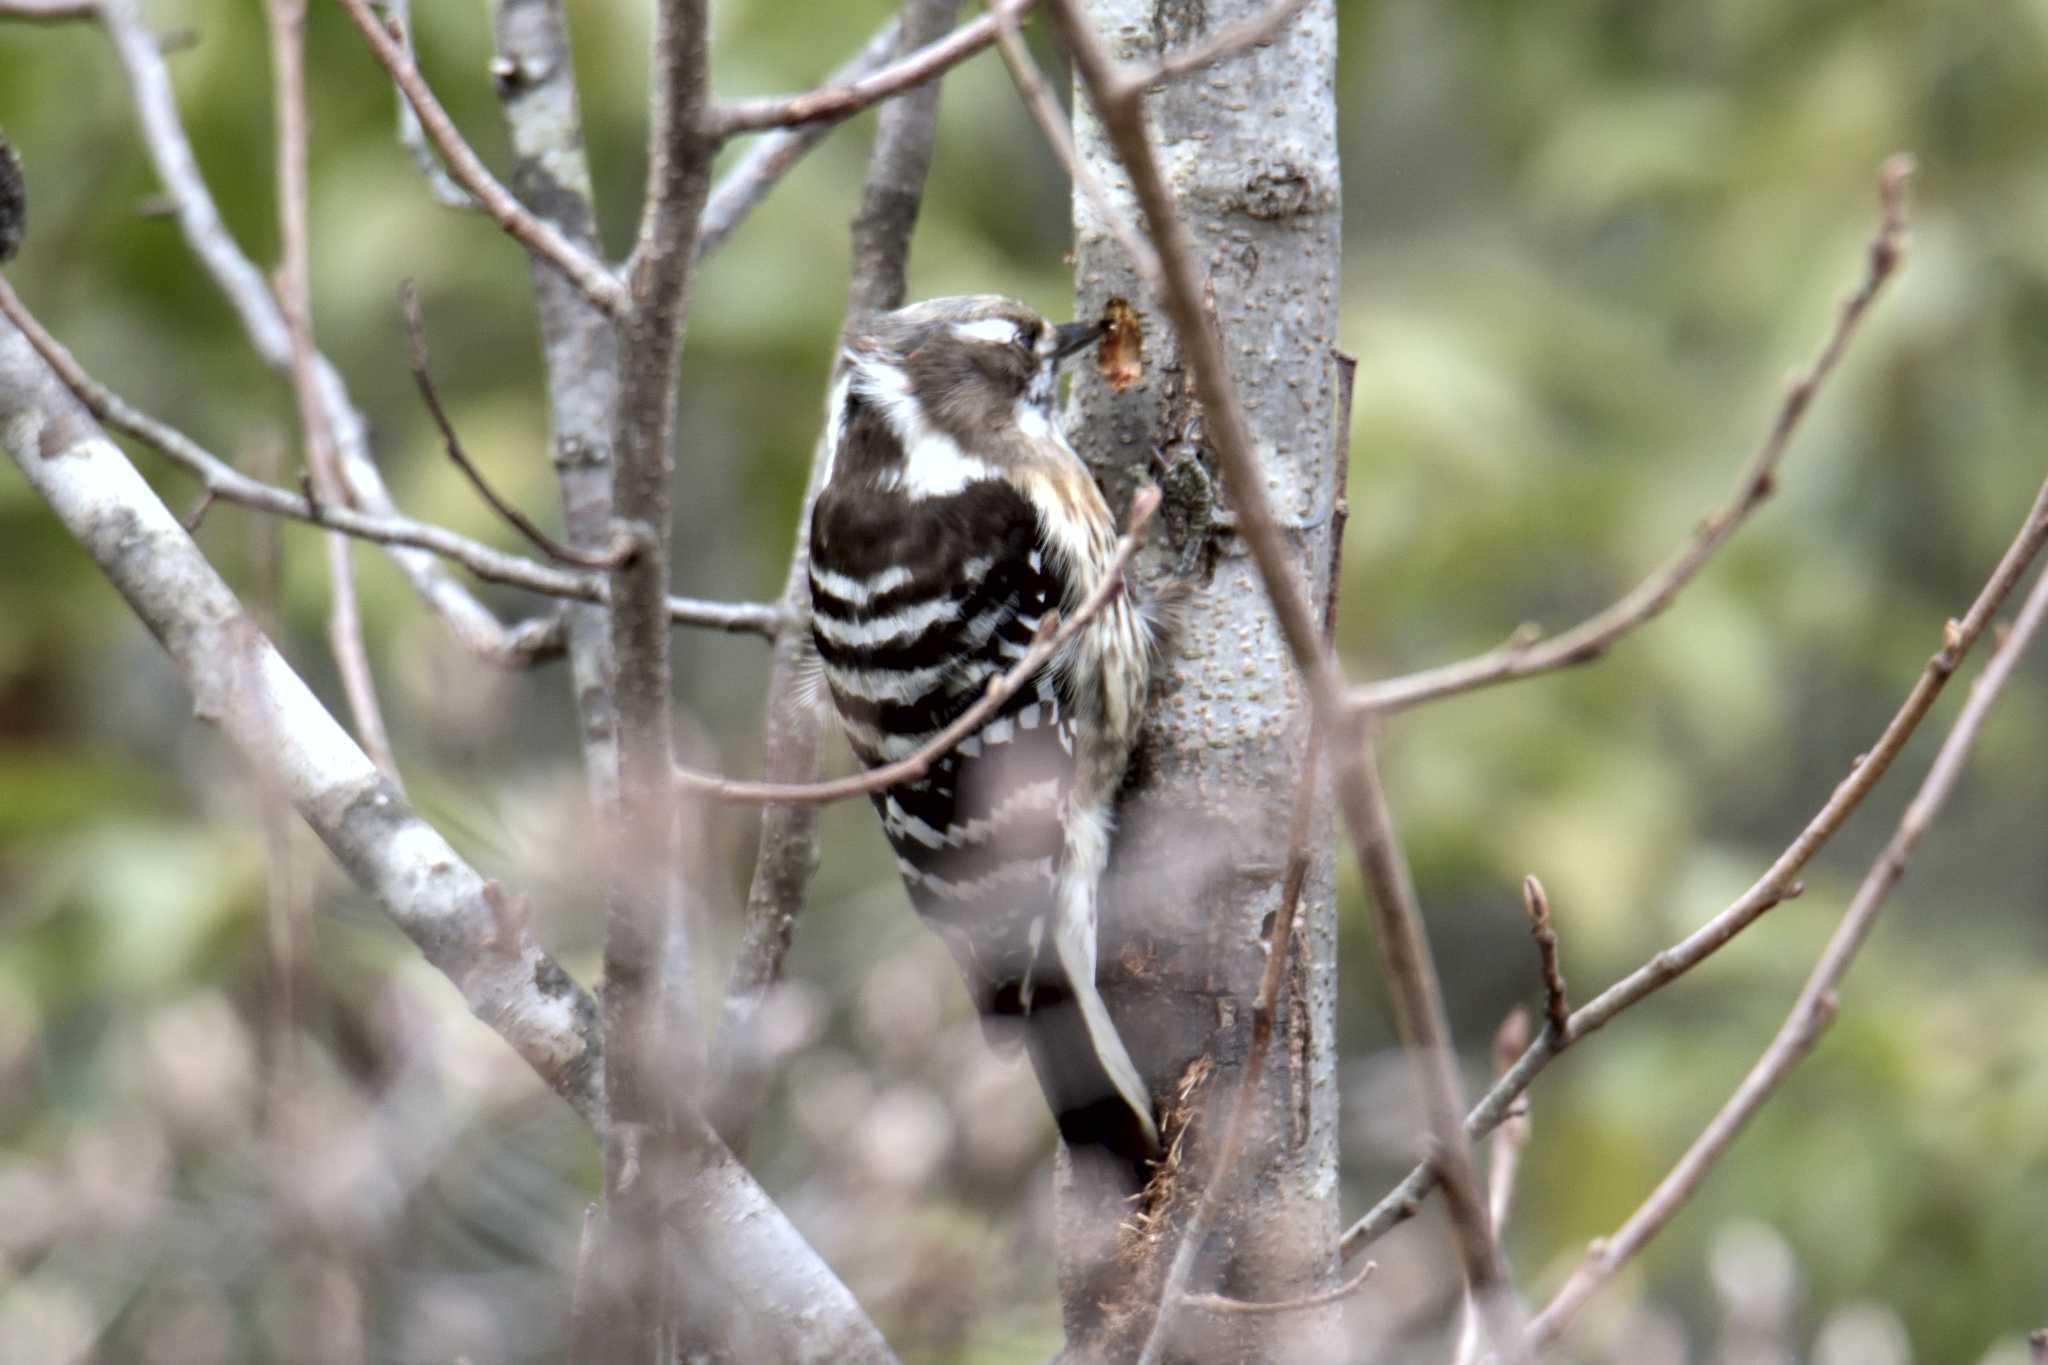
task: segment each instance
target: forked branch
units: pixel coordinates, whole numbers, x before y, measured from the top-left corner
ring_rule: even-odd
[[[610,268],[567,238],[556,227],[531,213],[488,169],[463,136],[418,69],[401,31],[378,17],[367,0],[338,0],[418,117],[421,126],[454,177],[492,219],[529,251],[550,263],[608,314],[617,314],[626,302],[626,286]]]
[[[1779,903],[1800,893],[1798,875],[1873,790],[1929,712],[1951,676],[2048,543],[2048,482],[2044,482],[2018,532],[1964,617],[1944,623],[1940,645],[1875,743],[1860,756],[1814,817],[1754,884],[1741,896],[1684,939],[1654,955],[1650,960],[1573,1013],[1562,1037],[1547,1029],[1467,1115],[1464,1128],[1475,1139],[1493,1131],[1550,1060],[1630,1007],[1672,983],[1710,957]],[[1435,1170],[1425,1161],[1344,1233],[1343,1255],[1352,1256],[1416,1212],[1437,1181]]]
[[[1662,1182],[1613,1235],[1597,1242],[1554,1298],[1531,1322],[1531,1334],[1540,1346],[1560,1338],[1579,1309],[1677,1215],[1750,1120],[1816,1044],[1838,1010],[1837,991],[1923,836],[1955,787],[1994,706],[2048,617],[2048,572],[2041,573],[2026,598],[2008,636],[1995,647],[1962,710],[1890,840],[1870,868],[1779,1032],[1723,1108],[1718,1112]]]

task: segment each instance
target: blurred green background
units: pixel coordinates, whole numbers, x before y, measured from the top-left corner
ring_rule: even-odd
[[[1389,778],[1476,1085],[1495,1023],[1536,984],[1515,888],[1532,871],[1548,884],[1580,999],[1725,905],[1769,862],[1872,740],[2014,531],[2048,463],[2048,3],[1344,0],[1340,91],[1346,225],[1344,347],[1360,356],[1342,638],[1355,675],[1393,674],[1491,647],[1526,619],[1561,627],[1618,595],[1664,557],[1721,496],[1861,269],[1884,156],[1916,153],[1912,256],[1798,438],[1776,497],[1669,614],[1593,667],[1439,704],[1390,724]],[[206,729],[148,637],[16,476],[0,479],[0,1359],[545,1360],[557,1352],[579,1217],[596,1179],[590,1144],[297,829],[281,864],[266,855],[265,800]],[[1588,1316],[1564,1356],[1589,1361],[2023,1362],[2023,1332],[2048,1320],[2048,669],[2034,661],[2016,683],[1846,990],[1835,1029],[1672,1228]],[[783,1077],[748,1158],[913,1360],[1038,1361],[1058,1344],[1049,1255],[1051,1133],[1027,1076],[983,1051],[946,961],[906,912],[865,807],[829,812],[825,864],[766,1043]],[[397,284],[419,280],[454,418],[501,488],[532,509],[553,508],[526,262],[486,221],[436,208],[392,136],[392,97],[336,9],[313,5],[315,325],[375,430],[378,459],[405,509],[511,544],[440,456],[403,364]],[[9,279],[101,380],[251,469],[296,470],[289,387],[260,367],[156,199],[117,66],[94,28],[0,26],[0,120],[29,169],[32,231]],[[1807,894],[1544,1075],[1509,1248],[1538,1296],[1650,1189],[1764,1045],[1959,702],[1956,686],[1880,792],[1807,873]],[[677,586],[702,596],[764,598],[778,589],[844,287],[845,239],[873,116],[840,128],[702,271],[684,360]],[[547,938],[588,981],[597,965],[566,670],[505,675],[465,657],[378,556],[359,572],[384,703],[413,796],[470,857],[531,895]],[[991,55],[949,81],[911,292],[1010,291],[1054,313],[1066,305],[1067,189]],[[275,263],[266,37],[250,5],[154,4],[152,22],[197,38],[170,58],[197,153],[233,230],[261,264]],[[1414,1154],[1416,1118],[1387,1030],[1354,880],[1346,882],[1342,1029],[1347,1218],[1363,1210]],[[628,243],[643,156],[645,6],[571,5],[607,244]],[[279,612],[287,653],[334,705],[321,553],[305,528],[280,533],[221,505],[199,538],[241,591]],[[801,88],[858,45],[891,7],[719,5],[716,85],[728,95]],[[1390,1238],[1349,1316],[1361,1362],[1439,1357],[1452,1276],[1432,1216]],[[766,652],[757,640],[679,635],[679,695],[697,757],[752,772]],[[415,16],[429,76],[488,161],[504,164],[483,6],[433,4]],[[752,851],[738,818],[702,839],[705,981],[714,989]],[[266,907],[276,866],[315,938],[290,1016],[266,962]],[[193,489],[145,452],[137,461],[177,507]]]

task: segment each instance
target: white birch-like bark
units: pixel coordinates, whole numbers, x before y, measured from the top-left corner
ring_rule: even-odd
[[[273,788],[290,800],[348,873],[461,991],[472,1012],[516,1049],[586,1120],[598,1125],[603,1113],[596,1005],[534,941],[513,905],[411,809],[271,644],[180,523],[13,325],[0,318],[0,445],[161,643],[194,693],[197,715],[218,727]],[[895,1358],[851,1295],[756,1183],[699,1123],[687,1157],[660,1203],[681,1244],[701,1251],[666,1269],[718,1339],[733,1344],[730,1360],[887,1365]]]
[[[1085,196],[1076,196],[1078,317],[1095,317],[1110,296],[1130,298],[1146,325],[1144,382],[1118,395],[1090,371],[1077,379],[1069,432],[1121,507],[1137,480],[1156,476],[1166,494],[1150,572],[1182,576],[1188,587],[1127,798],[1102,948],[1110,1006],[1155,1092],[1170,1104],[1192,1076],[1195,1119],[1161,1233],[1131,1272],[1126,1217],[1071,1173],[1063,1188],[1061,1281],[1071,1347],[1119,1359],[1148,1331],[1160,1280],[1198,1185],[1209,1171],[1250,1038],[1252,1010],[1287,857],[1289,813],[1308,733],[1307,702],[1256,570],[1231,531],[1215,467],[1201,447],[1200,409],[1159,301],[1147,297],[1116,237]],[[1334,397],[1340,215],[1334,96],[1335,5],[1316,0],[1262,44],[1147,97],[1148,123],[1181,210],[1202,251],[1230,361],[1252,423],[1274,513],[1289,534],[1311,600],[1322,605],[1337,497]],[[1189,1288],[1253,1300],[1288,1299],[1331,1284],[1338,1214],[1334,1024],[1336,916],[1328,817],[1313,822],[1315,844],[1253,1130]],[[1180,1311],[1168,1360],[1313,1362],[1338,1358],[1337,1307],[1256,1316]],[[1268,0],[1087,0],[1086,14],[1118,58],[1140,63],[1264,10]],[[1084,96],[1076,97],[1077,148],[1128,220],[1139,221],[1125,174]]]

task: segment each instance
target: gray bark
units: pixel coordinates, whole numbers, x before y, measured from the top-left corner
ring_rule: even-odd
[[[1251,1014],[1287,858],[1289,811],[1308,731],[1308,704],[1255,569],[1229,529],[1229,512],[1202,443],[1199,407],[1158,300],[1147,298],[1121,247],[1085,197],[1076,196],[1078,317],[1095,317],[1110,296],[1129,297],[1146,324],[1144,382],[1119,396],[1091,372],[1076,380],[1068,431],[1119,507],[1155,471],[1167,496],[1146,575],[1182,579],[1185,590],[1127,795],[1102,940],[1106,996],[1173,1129],[1194,1111],[1177,1169],[1139,1233],[1120,1227],[1130,1216],[1081,1172],[1067,1171],[1062,1185],[1060,1278],[1072,1353],[1122,1359],[1149,1331],[1165,1266],[1215,1150],[1251,1035]],[[1148,97],[1147,115],[1166,173],[1204,258],[1223,335],[1257,440],[1271,500],[1314,601],[1322,600],[1335,498],[1334,362],[1340,229],[1334,95],[1335,7],[1320,0],[1261,45]],[[1189,1287],[1246,1299],[1287,1299],[1323,1285],[1336,1256],[1335,907],[1328,817],[1314,821],[1315,843],[1254,1129]],[[1294,1313],[1220,1316],[1183,1311],[1168,1360],[1312,1362],[1337,1357],[1336,1308]],[[1088,16],[1119,58],[1139,63],[1265,8],[1265,0],[1088,0]],[[1124,215],[1137,219],[1127,179],[1083,97],[1075,114],[1078,147]]]
[[[491,6],[497,55],[494,73],[515,159],[510,183],[522,202],[593,256],[601,256],[582,132],[569,36],[560,0],[494,0]],[[552,448],[569,542],[584,548],[606,543],[612,511],[612,415],[618,389],[616,328],[561,272],[536,258],[531,265],[546,373]],[[600,606],[565,607],[570,671],[580,719],[586,772],[595,803],[607,821],[618,788],[617,716],[610,690],[610,654],[605,612]]]

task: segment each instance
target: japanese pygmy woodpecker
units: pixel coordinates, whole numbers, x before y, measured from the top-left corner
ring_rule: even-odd
[[[1101,492],[1055,424],[1056,367],[1102,334],[1099,324],[1053,325],[1015,300],[987,295],[936,299],[873,318],[849,341],[828,411],[831,463],[811,521],[812,631],[831,699],[855,754],[870,768],[911,754],[983,695],[990,680],[1016,665],[1048,610],[1069,617],[1111,568],[1117,532]],[[937,760],[925,774],[873,796],[913,905],[952,948],[992,1038],[1017,1030],[1070,1150],[1102,1149],[1139,1174],[1159,1145],[1150,1095],[1097,992],[1097,896],[1112,842],[1115,800],[1140,725],[1150,668],[1148,624],[1127,593],[1118,596],[978,732]]]

